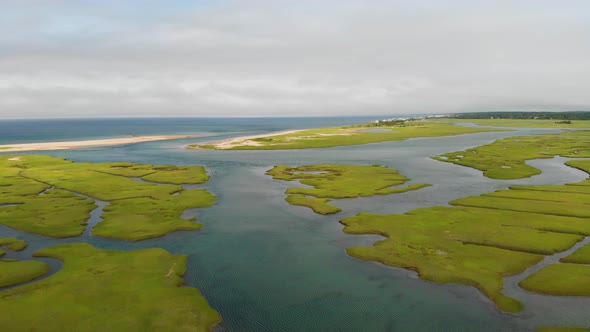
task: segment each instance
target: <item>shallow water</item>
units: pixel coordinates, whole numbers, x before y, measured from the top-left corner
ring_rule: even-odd
[[[224,317],[218,331],[532,331],[541,324],[590,326],[587,307],[565,301],[557,306],[551,296],[517,294],[528,309],[516,315],[502,313],[476,289],[458,285],[443,285],[422,281],[413,272],[355,259],[345,255],[347,246],[370,245],[380,237],[344,234],[338,220],[365,211],[380,213],[402,213],[415,208],[445,204],[452,199],[484,193],[517,184],[558,184],[585,179],[586,173],[564,166],[560,158],[532,161],[533,165],[543,169],[543,174],[528,179],[514,180],[494,180],[485,178],[476,170],[433,160],[431,156],[485,144],[504,136],[552,132],[547,130],[525,129],[519,131],[420,139],[327,149],[274,151],[226,151],[184,150],[185,144],[212,140],[209,136],[197,139],[144,143],[127,146],[85,150],[54,151],[43,153],[82,161],[126,161],[155,164],[203,164],[213,176],[208,183],[199,187],[207,188],[218,197],[215,207],[187,211],[182,217],[196,216],[205,226],[201,231],[173,233],[164,237],[135,243],[89,236],[70,239],[51,239],[0,227],[0,236],[13,236],[30,241],[30,246],[24,252],[8,254],[7,258],[28,258],[37,249],[60,243],[86,241],[100,248],[131,249],[160,246],[176,254],[189,254],[187,285],[198,287],[211,304]],[[336,215],[321,216],[304,207],[291,206],[284,202],[284,190],[297,183],[271,179],[263,173],[276,164],[300,165],[313,163],[380,164],[395,168],[413,180],[409,183],[429,183],[433,186],[401,194],[332,201],[344,211]],[[255,129],[245,131],[229,119],[226,125],[199,126],[198,131],[214,133],[216,139],[258,132],[291,129],[291,124],[257,122]],[[157,127],[158,134],[193,133],[173,127]],[[313,126],[315,120],[301,121],[299,127]],[[60,262],[47,260],[56,271]]]

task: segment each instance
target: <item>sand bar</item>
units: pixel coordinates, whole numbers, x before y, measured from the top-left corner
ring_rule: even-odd
[[[259,138],[276,136],[290,134],[310,129],[301,129],[299,130],[294,130],[275,132],[264,134],[246,136],[242,136],[221,141],[201,143],[197,145],[213,145],[217,149],[229,149],[238,145],[246,145],[257,146],[261,143],[251,140],[254,139]],[[198,147],[190,146],[186,148],[193,149],[199,149]]]
[[[49,142],[13,144],[0,145],[0,152],[36,151],[51,150],[61,150],[85,148],[92,147],[111,146],[122,145],[145,142],[165,140],[170,140],[188,138],[193,138],[198,137],[195,135],[160,135],[156,136],[138,136],[118,138],[102,139],[91,140],[73,141]]]

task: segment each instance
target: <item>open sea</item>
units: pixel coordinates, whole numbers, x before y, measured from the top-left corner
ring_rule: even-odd
[[[6,258],[31,258],[32,252],[51,245],[84,241],[101,248],[129,250],[159,246],[173,253],[189,255],[188,271],[185,277],[187,285],[199,288],[212,307],[221,313],[223,321],[215,330],[224,331],[531,331],[542,325],[575,326],[590,326],[590,298],[536,295],[509,286],[506,292],[524,302],[526,309],[518,314],[502,313],[475,288],[451,284],[437,284],[420,280],[414,272],[355,259],[346,254],[345,247],[373,244],[380,236],[346,235],[338,221],[362,211],[380,213],[402,213],[416,208],[446,204],[450,200],[496,190],[517,184],[560,184],[585,179],[587,174],[563,165],[564,158],[531,161],[544,172],[526,180],[495,180],[486,178],[477,170],[432,160],[431,156],[481,145],[506,136],[554,132],[558,130],[533,129],[433,138],[422,138],[357,146],[306,150],[266,151],[212,151],[183,149],[188,144],[283,130],[356,124],[374,120],[379,117],[342,118],[260,118],[208,119],[188,118],[33,120],[0,120],[0,144],[121,137],[133,135],[196,134],[198,138],[144,143],[102,148],[39,152],[43,154],[90,162],[123,161],[156,164],[205,165],[213,178],[203,186],[219,197],[214,207],[188,211],[206,226],[200,231],[176,232],[157,239],[135,242],[98,238],[88,234],[76,238],[54,239],[29,234],[0,226],[0,237],[16,237],[29,241],[29,247],[23,252],[8,254]],[[432,187],[395,195],[332,201],[344,210],[337,215],[321,216],[304,207],[291,206],[284,201],[284,191],[294,183],[270,179],[264,172],[277,164],[299,165],[313,163],[380,164],[395,168],[416,183],[432,183]],[[47,259],[54,271],[60,268],[59,261]]]

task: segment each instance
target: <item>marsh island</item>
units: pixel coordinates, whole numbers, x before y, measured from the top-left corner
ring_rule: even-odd
[[[302,187],[289,188],[284,192],[288,195],[285,200],[292,205],[306,206],[319,214],[330,214],[339,213],[341,209],[328,203],[333,199],[364,197],[379,195],[387,195],[421,189],[430,184],[412,184],[401,188],[401,186],[410,179],[400,174],[396,170],[378,165],[367,166],[328,164],[320,164],[316,165],[306,165],[294,167],[279,164],[265,173],[276,179],[289,181],[298,180],[302,184],[313,187],[312,188]]]
[[[164,235],[177,230],[197,230],[203,226],[191,220],[182,219],[181,215],[186,209],[211,206],[216,198],[205,189],[185,188],[180,184],[197,184],[207,182],[208,176],[202,166],[183,166],[149,165],[126,163],[78,163],[54,157],[29,155],[27,156],[0,156],[0,169],[4,175],[0,180],[0,223],[16,229],[52,237],[66,237],[79,236],[86,230],[91,211],[98,207],[93,200],[99,200],[107,203],[101,221],[91,230],[93,235],[130,240],[140,240]]]

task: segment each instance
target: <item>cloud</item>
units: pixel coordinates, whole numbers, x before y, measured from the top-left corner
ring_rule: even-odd
[[[590,7],[587,1],[505,0],[493,1],[333,1],[261,1],[106,1],[83,5],[76,1],[8,1],[0,15],[0,28],[9,32],[0,35],[0,109],[4,118],[34,117],[113,116],[308,116],[447,112],[497,110],[588,110],[590,98],[587,92],[590,81]]]

